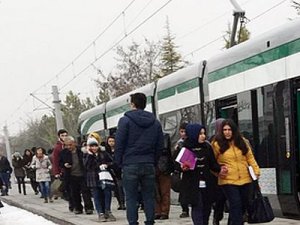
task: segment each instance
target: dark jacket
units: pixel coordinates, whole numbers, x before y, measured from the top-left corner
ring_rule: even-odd
[[[5,156],[1,156],[0,159],[0,172],[5,173],[12,173],[12,166],[11,168],[10,164],[8,160]]]
[[[29,156],[24,153],[23,158],[24,165],[26,172],[26,174],[27,178],[32,179],[36,178],[35,177],[35,170],[30,166],[32,161],[33,155],[34,154],[29,155]]]
[[[59,159],[59,167],[62,168],[63,168],[64,175],[65,177],[69,177],[71,174],[71,168],[67,168],[63,165],[66,163],[68,163],[71,165],[73,164],[72,159],[72,152],[69,150],[65,148],[60,152]],[[83,153],[80,148],[76,148],[76,152],[78,157],[79,165],[84,176],[85,172],[85,169],[83,163]]]
[[[19,157],[17,157],[13,156],[12,160],[12,164],[14,168],[14,172],[16,177],[23,177],[24,179],[25,175],[25,171],[23,158]]]
[[[180,192],[181,196],[179,201],[184,204],[196,204],[200,201],[197,197],[200,190],[199,185],[200,180],[206,181],[206,187],[209,193],[209,194],[213,195],[214,190],[215,190],[213,177],[214,175],[209,171],[211,170],[214,172],[220,172],[220,166],[217,162],[214,155],[211,145],[207,142],[199,144],[191,144],[188,137],[184,142],[184,147],[188,148],[194,152],[197,158],[197,162],[195,170],[190,170],[183,172],[182,180],[182,184]]]
[[[107,164],[108,168],[107,169],[111,172],[112,176],[114,176],[113,169],[113,159],[109,154],[108,152],[104,151],[98,151],[98,153],[97,154],[93,154],[87,153],[84,158],[84,163],[83,161],[86,171],[86,180],[87,186],[91,188],[94,187],[99,187],[99,178],[98,174],[100,171],[99,165],[103,164]]]
[[[124,116],[119,120],[118,127],[116,134],[116,139],[115,160],[118,166],[121,167],[125,165],[140,163],[151,163],[156,165],[159,157],[163,148],[163,135],[161,126],[159,122],[152,113],[142,110],[137,110],[127,111]]]

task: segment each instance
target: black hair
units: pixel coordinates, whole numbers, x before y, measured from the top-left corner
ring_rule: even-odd
[[[67,130],[63,129],[59,129],[57,133],[58,137],[59,136],[64,133],[68,133]]]
[[[131,104],[132,102],[137,109],[143,109],[141,110],[145,109],[147,100],[146,95],[142,93],[135,93],[130,95],[131,99]]]
[[[219,145],[220,147],[220,151],[222,154],[230,147],[229,145],[230,141],[234,140],[234,145],[239,148],[242,152],[243,155],[246,155],[248,151],[248,149],[247,145],[244,140],[237,126],[232,119],[225,119],[221,124],[221,132],[216,135],[215,139]],[[232,138],[231,140],[227,140],[224,136],[223,131],[223,129],[225,125],[227,125],[231,128],[232,132]]]
[[[186,122],[182,122],[179,127],[179,129],[186,129],[186,127],[188,123]]]

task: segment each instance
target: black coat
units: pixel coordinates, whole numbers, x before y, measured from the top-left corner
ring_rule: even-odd
[[[60,152],[59,159],[59,167],[63,169],[65,178],[66,177],[69,177],[71,173],[71,168],[67,168],[63,165],[66,163],[68,163],[71,165],[73,164],[72,159],[72,152],[69,150],[65,148]],[[83,163],[83,153],[80,148],[76,148],[76,152],[78,157],[79,165],[83,174],[84,176],[85,174],[85,169]]]
[[[12,168],[8,160],[5,156],[2,156],[0,159],[0,172],[3,172],[12,173]]]
[[[113,160],[112,156],[107,152],[105,151],[99,151],[98,154],[86,154],[84,158],[84,164],[86,171],[86,182],[88,187],[95,187],[99,186],[99,179],[98,174],[100,171],[99,165],[103,164],[107,164],[108,166],[108,170],[110,171],[114,178],[115,178],[114,172],[113,171],[114,167]]]
[[[200,191],[199,184],[200,180],[206,181],[206,187],[212,199],[215,189],[215,183],[213,177],[214,175],[210,172],[212,171],[217,173],[220,172],[220,166],[217,162],[214,155],[211,145],[207,142],[199,144],[196,146],[191,146],[191,145],[188,139],[184,142],[184,147],[185,147],[191,150],[195,153],[197,158],[197,162],[196,166],[194,170],[190,170],[183,172],[181,188],[180,193],[180,197],[179,201],[183,204],[189,204],[196,205],[199,201],[198,197]]]

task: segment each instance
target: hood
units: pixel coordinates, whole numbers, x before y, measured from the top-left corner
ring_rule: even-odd
[[[188,124],[186,127],[186,134],[190,142],[195,145],[196,143],[197,145],[198,141],[199,134],[201,130],[201,129],[205,129],[206,128],[202,125],[198,124]]]
[[[137,125],[140,127],[145,128],[150,127],[155,122],[155,118],[153,114],[147,111],[141,110],[133,110],[125,113],[125,117],[126,116],[130,119]]]
[[[218,118],[215,122],[215,133],[217,134],[222,133],[222,122],[226,119],[222,118]]]

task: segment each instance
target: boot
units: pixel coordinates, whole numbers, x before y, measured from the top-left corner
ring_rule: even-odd
[[[44,203],[48,203],[48,198],[46,196],[44,199]]]

